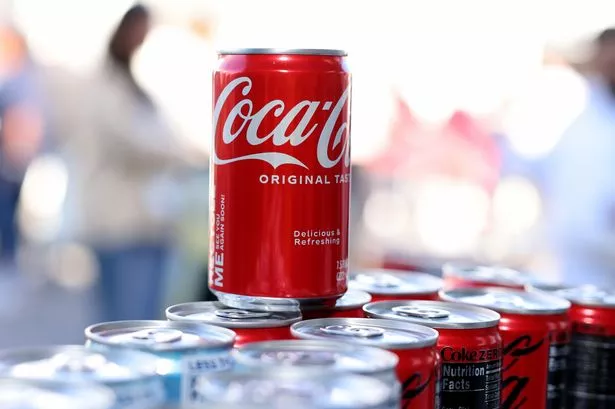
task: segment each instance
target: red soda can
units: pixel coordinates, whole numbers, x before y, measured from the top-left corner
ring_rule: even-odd
[[[526,285],[530,279],[529,275],[514,269],[504,267],[492,266],[484,266],[468,264],[454,263],[448,263],[443,265],[442,269],[445,288],[449,289],[461,287],[498,287],[524,290]]]
[[[297,310],[298,304],[333,304],[347,289],[350,167],[350,75],[343,50],[308,50],[244,49],[221,52],[213,78],[213,143],[211,156],[210,251],[209,287],[223,304],[236,308],[273,311]]]
[[[322,318],[364,318],[363,306],[373,300],[370,294],[364,291],[349,289],[341,298],[337,299],[334,306],[315,306],[311,307],[307,306],[302,309],[302,315],[304,320]]]
[[[372,269],[353,272],[349,274],[349,288],[368,292],[372,297],[372,302],[391,300],[438,300],[438,292],[443,288],[443,280],[430,274],[413,271],[402,271],[382,269]]]
[[[453,409],[500,409],[500,382],[502,342],[498,330],[499,314],[489,309],[456,303],[433,301],[382,301],[368,304],[363,308],[368,317],[383,319],[390,319],[432,327],[440,333],[437,348],[441,361],[441,375],[439,389],[439,401],[442,408]]]
[[[358,318],[327,318],[303,321],[295,324],[290,328],[294,338],[317,340],[334,340],[354,344],[379,347],[393,352],[398,355],[397,375],[401,383],[402,409],[427,409],[440,408],[436,401],[437,393],[437,383],[439,359],[435,347],[438,337],[438,332],[428,327],[389,320]]]
[[[561,409],[563,404],[566,362],[570,330],[568,316],[570,304],[567,300],[543,293],[495,288],[463,288],[441,292],[441,298],[445,300],[479,305],[497,311],[501,316],[499,328],[503,343],[502,363],[502,409],[509,409],[525,407],[536,409]]]
[[[585,288],[560,291],[558,295],[564,296],[573,303],[570,310],[571,332],[570,351],[567,370],[566,409],[609,409],[615,407],[615,349],[615,294],[601,290],[589,291]]]
[[[283,340],[292,339],[290,332],[290,325],[301,320],[301,314],[297,312],[273,312],[241,310],[227,307],[218,302],[194,302],[174,305],[166,309],[166,318],[171,321],[183,321],[204,323],[231,329],[236,333],[235,346],[240,346],[248,343],[273,340]]]

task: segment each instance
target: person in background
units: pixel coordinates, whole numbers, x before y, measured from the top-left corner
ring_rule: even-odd
[[[135,5],[124,14],[110,40],[103,66],[84,91],[87,96],[76,126],[62,128],[71,135],[62,135],[71,180],[69,184],[70,208],[66,215],[70,222],[64,234],[90,247],[96,256],[100,269],[99,293],[101,297],[103,320],[155,319],[161,315],[161,297],[167,264],[173,243],[174,213],[173,204],[175,179],[186,167],[183,152],[147,92],[139,85],[131,69],[131,63],[134,55],[146,38],[150,27],[150,13],[143,5]]]
[[[593,61],[593,73],[588,77],[586,105],[581,114],[563,134],[557,145],[546,160],[544,169],[545,211],[548,240],[557,260],[562,281],[571,284],[593,284],[604,287],[615,287],[615,27],[601,33],[595,41],[595,53]]]

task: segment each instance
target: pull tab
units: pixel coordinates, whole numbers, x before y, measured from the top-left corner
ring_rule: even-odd
[[[506,294],[496,293],[494,294],[490,294],[490,298],[495,305],[503,306],[522,307],[526,304],[522,297],[512,294]]]
[[[170,343],[178,341],[183,337],[183,332],[178,330],[165,328],[157,328],[155,329],[148,329],[135,332],[132,335],[133,340],[137,342],[153,343],[157,344],[164,343]]]
[[[403,281],[398,278],[392,275],[384,273],[380,274],[375,274],[371,275],[365,274],[358,274],[355,276],[355,280],[364,284],[376,287],[383,288],[392,288],[399,287]]]
[[[300,366],[305,365],[327,365],[335,363],[335,353],[324,351],[320,352],[316,351],[280,351],[278,352],[268,352],[261,355],[261,359],[266,362],[283,362],[289,364]]]
[[[338,335],[355,337],[364,338],[370,338],[382,336],[384,334],[384,330],[380,328],[370,327],[364,326],[342,325],[331,325],[320,329],[325,333],[333,335]]]
[[[272,314],[268,312],[249,311],[237,309],[221,309],[215,311],[215,315],[220,318],[227,319],[236,319],[240,320],[244,319],[248,319],[269,318]]]
[[[449,311],[441,309],[410,306],[400,306],[391,308],[393,312],[399,315],[427,319],[437,319],[446,318],[450,315]]]
[[[50,364],[57,372],[72,373],[93,373],[108,364],[107,359],[101,354],[82,352],[66,352],[57,354],[50,358]]]

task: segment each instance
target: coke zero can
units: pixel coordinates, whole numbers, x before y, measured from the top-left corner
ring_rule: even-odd
[[[349,278],[349,288],[361,290],[365,291],[372,295],[372,301],[399,300],[438,300],[438,292],[443,286],[443,280],[430,274],[413,271],[402,271],[382,269],[373,269],[371,270],[366,270],[351,272]]]
[[[470,264],[456,263],[446,263],[442,268],[444,284],[447,289],[462,287],[498,287],[524,290],[526,285],[530,279],[528,275],[517,270],[505,267],[491,266],[483,266]]]
[[[374,346],[386,349],[397,354],[399,361],[397,368],[397,375],[401,383],[401,397],[402,409],[426,409],[439,408],[436,398],[437,397],[438,357],[435,347],[438,337],[437,331],[427,327],[388,320],[378,320],[363,318],[326,318],[303,321],[295,324],[291,328],[292,334],[298,339],[325,340],[332,340],[368,346]]]
[[[495,288],[464,288],[441,292],[441,298],[445,300],[468,303],[483,306],[497,311],[501,316],[499,328],[503,343],[502,386],[502,409],[513,409],[525,406],[537,409],[562,409],[565,383],[566,363],[570,332],[568,314],[570,303],[564,299],[541,293]]]
[[[370,294],[364,291],[349,289],[341,298],[337,299],[334,306],[315,306],[311,307],[307,306],[302,309],[303,319],[330,318],[364,318],[363,308],[364,305],[372,301],[372,298]]]
[[[245,309],[286,311],[296,309],[298,304],[333,304],[347,289],[350,166],[350,75],[343,50],[308,50],[244,49],[221,52],[213,78],[213,143],[211,156],[210,251],[209,286],[225,305]]]
[[[193,302],[171,306],[166,311],[166,316],[170,321],[199,322],[232,329],[236,335],[235,346],[239,346],[249,343],[270,340],[281,340],[292,339],[290,332],[290,325],[300,320],[302,315],[298,312],[278,312],[252,311],[230,308],[218,302]]]
[[[455,303],[432,301],[383,301],[368,304],[363,308],[369,317],[388,319],[428,326],[438,330],[440,335],[437,346],[442,365],[440,383],[440,403],[442,408],[453,409],[498,409],[500,405],[501,357],[502,343],[497,326],[500,318],[499,314],[488,309]]]

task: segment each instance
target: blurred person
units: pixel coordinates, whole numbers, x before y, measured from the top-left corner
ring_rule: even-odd
[[[148,94],[137,81],[131,69],[133,57],[145,39],[150,29],[150,14],[147,8],[136,4],[126,12],[110,39],[105,60],[97,75],[86,84],[85,99],[75,99],[87,107],[63,107],[83,112],[57,112],[57,118],[69,121],[57,124],[63,140],[70,176],[64,235],[87,245],[93,249],[100,267],[99,293],[101,297],[103,320],[153,319],[161,315],[161,300],[166,270],[173,243],[175,185],[175,178],[186,165],[182,151],[175,141],[172,133]]]
[[[586,104],[580,114],[562,135],[556,146],[546,159],[542,176],[545,194],[545,215],[549,244],[556,258],[562,281],[571,284],[593,284],[601,286],[615,287],[615,92],[615,27],[601,33],[595,41],[595,53],[592,66],[594,71],[588,76]]]

